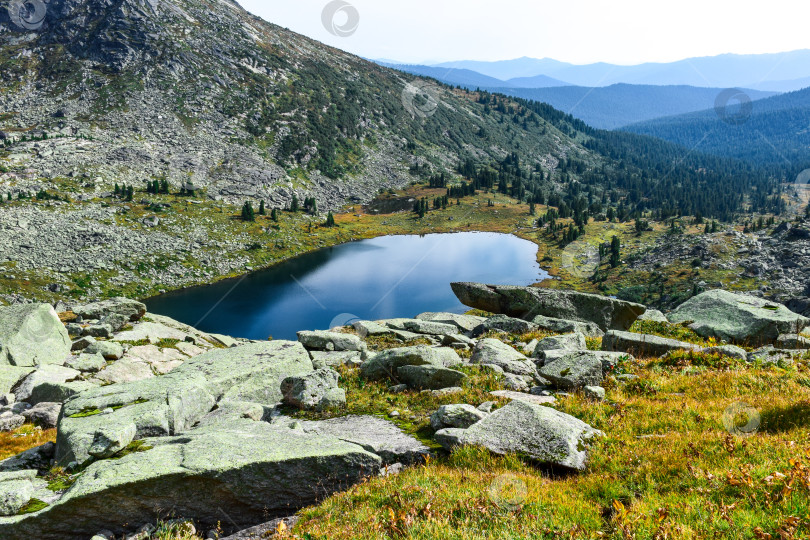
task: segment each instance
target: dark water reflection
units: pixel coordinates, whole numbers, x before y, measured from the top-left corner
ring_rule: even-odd
[[[414,316],[423,311],[448,311],[461,313],[467,310],[454,296],[449,285],[451,281],[475,281],[496,284],[528,285],[548,277],[536,261],[537,248],[534,244],[511,235],[491,233],[455,233],[418,236],[391,236],[353,242],[313,252],[241,278],[169,293],[145,301],[150,312],[166,315],[206,331],[254,339],[294,339],[296,331],[304,329],[325,329],[337,324],[344,324],[353,318],[370,319]]]

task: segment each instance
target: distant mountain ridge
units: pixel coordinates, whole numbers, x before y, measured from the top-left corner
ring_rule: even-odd
[[[551,59],[535,59],[526,57],[510,60],[490,62],[472,61],[460,61],[441,63],[430,67],[465,69],[513,83],[512,79],[532,77],[542,75],[577,86],[602,87],[622,83],[652,85],[686,85],[700,87],[738,87],[777,91],[791,91],[810,86],[810,49],[780,53],[751,55],[727,54],[707,57],[691,58],[669,63],[647,63],[629,66],[616,65],[602,62],[584,65],[576,65]],[[516,85],[507,83],[507,88]]]
[[[615,129],[635,123],[707,109],[713,107],[718,96],[723,89],[686,86],[666,86],[617,84],[608,87],[594,88],[571,86],[548,88],[487,88],[487,90],[503,93],[510,96],[544,102],[577,118],[581,119],[589,125],[601,129]],[[772,93],[746,89],[745,93],[753,100],[758,100],[776,95]]]
[[[431,77],[446,84],[464,87],[472,90],[479,89],[546,103],[579,119],[591,126],[601,129],[614,129],[640,122],[712,108],[717,97],[725,88],[704,88],[684,85],[668,86],[618,84],[607,87],[588,87],[574,86],[543,76],[502,81],[467,69],[439,68],[426,66],[390,65],[394,69],[417,75]],[[746,93],[752,101],[774,96],[773,92],[745,89]]]

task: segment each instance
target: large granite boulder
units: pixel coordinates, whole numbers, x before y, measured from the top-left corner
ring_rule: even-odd
[[[435,412],[430,416],[431,427],[437,431],[446,428],[468,428],[479,421],[487,417],[489,413],[482,411],[471,405],[465,404],[453,404],[449,405],[443,405]]]
[[[602,342],[602,347],[604,351],[627,352],[639,356],[662,356],[672,351],[683,350],[700,351],[701,347],[697,345],[673,339],[660,337],[653,335],[619,331],[609,331],[604,336]]]
[[[580,351],[569,353],[547,363],[539,369],[540,375],[553,383],[557,387],[565,389],[578,389],[587,386],[600,386],[605,376],[623,360],[633,360],[634,356],[620,352],[597,351]]]
[[[338,388],[339,374],[330,368],[322,368],[310,373],[288,377],[281,382],[281,391],[283,395],[283,402],[303,410],[322,410],[335,407],[345,406],[346,402],[345,390]]]
[[[587,349],[587,345],[584,334],[575,331],[574,333],[552,336],[539,340],[533,351],[534,356],[541,359],[545,359],[545,355],[546,351],[578,351]]]
[[[576,470],[584,470],[587,463],[587,448],[590,440],[602,433],[576,418],[548,407],[515,400],[464,430],[453,428],[452,437],[456,441],[454,445],[471,445],[482,446],[497,454],[518,453],[526,456],[540,463],[554,465]],[[444,429],[437,433],[437,440],[444,440],[441,435]]]
[[[402,383],[406,384],[412,388],[421,390],[425,389],[432,390],[436,390],[453,387],[458,387],[466,377],[464,373],[448,368],[430,365],[414,366],[411,365],[407,366],[402,366],[397,369],[397,380]]]
[[[670,321],[677,324],[689,322],[689,327],[703,337],[712,337],[743,345],[756,346],[773,343],[782,334],[798,333],[810,323],[810,319],[793,312],[783,305],[760,298],[717,289],[699,294],[679,306],[668,315]]]
[[[461,302],[468,306],[496,313],[508,315],[530,321],[538,315],[552,318],[596,323],[604,331],[612,329],[627,330],[638,317],[647,310],[642,305],[592,294],[582,293],[574,291],[532,287],[500,286],[475,283],[451,283],[452,289]]]
[[[207,528],[214,528],[219,522],[228,530],[235,524],[245,527],[264,522],[270,518],[288,515],[333,493],[347,488],[365,477],[378,475],[383,459],[358,445],[334,436],[247,420],[232,420],[194,429],[179,436],[144,439],[140,450],[118,459],[98,461],[90,465],[60,499],[39,512],[0,519],[0,538],[7,540],[85,540],[100,530],[107,529],[120,536],[128,525],[154,522],[155,517],[170,509],[174,514],[190,519]]]
[[[65,326],[59,319],[53,307],[47,304],[25,304],[0,307],[0,364],[28,367],[49,364],[62,364],[70,353],[72,344]]]
[[[397,379],[398,369],[403,366],[418,366],[427,365],[439,367],[450,367],[462,364],[462,360],[454,350],[450,348],[440,347],[415,346],[397,348],[386,350],[371,356],[361,367],[361,374],[370,380]]]
[[[487,338],[479,341],[474,348],[471,360],[471,364],[488,365],[494,365],[500,367],[504,372],[524,376],[534,376],[538,373],[535,364],[530,360],[513,348],[497,339]]]
[[[285,341],[272,341],[243,345],[235,348],[215,350],[195,357],[166,375],[144,380],[101,387],[84,392],[71,398],[64,404],[58,427],[56,460],[65,465],[73,461],[84,463],[89,457],[88,451],[98,430],[108,423],[124,424],[135,423],[137,430],[135,438],[176,435],[187,431],[219,403],[230,401],[246,401],[269,405],[282,401],[281,382],[289,376],[306,374],[313,371],[312,362],[301,343]],[[114,409],[108,414],[100,413]]]
[[[46,364],[30,374],[20,383],[14,389],[15,396],[21,401],[31,401],[32,395],[37,393],[37,388],[42,385],[48,383],[62,383],[81,378],[81,373],[77,370],[58,365]]]
[[[587,386],[600,386],[604,377],[601,359],[596,355],[586,352],[574,352],[566,355],[545,365],[539,370],[542,377],[546,378],[559,388],[568,389],[575,389]]]

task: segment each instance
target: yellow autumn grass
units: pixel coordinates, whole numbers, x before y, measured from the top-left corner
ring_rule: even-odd
[[[810,382],[805,364],[791,368],[713,370],[697,367],[668,367],[655,360],[628,366],[639,378],[631,382],[608,384],[608,402],[598,405],[577,396],[562,399],[556,407],[604,431],[606,436],[591,448],[589,470],[576,475],[534,466],[514,456],[497,457],[482,449],[465,448],[395,476],[370,480],[301,513],[302,521],[291,531],[294,537],[311,539],[368,538],[446,539],[589,538],[634,539],[699,538],[807,539],[810,525]],[[505,504],[499,492],[503,475],[525,485],[525,495],[519,505]],[[751,436],[743,436],[755,423]]]

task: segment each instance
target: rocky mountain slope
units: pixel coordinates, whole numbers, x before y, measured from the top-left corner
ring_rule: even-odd
[[[425,83],[326,46],[252,16],[234,2],[186,0],[163,2],[128,0],[119,2],[56,0],[49,3],[41,28],[23,32],[4,11],[0,15],[0,131],[5,143],[3,185],[13,191],[48,186],[50,180],[65,176],[94,181],[99,188],[111,188],[115,182],[141,186],[145,180],[167,177],[173,187],[189,180],[208,189],[209,196],[233,201],[259,197],[278,207],[288,204],[293,194],[315,196],[322,208],[336,207],[352,196],[367,200],[380,188],[405,185],[410,179],[409,167],[415,163],[454,167],[461,154],[500,159],[515,150],[526,160],[552,169],[559,158],[582,151],[571,139],[542,121],[522,129],[510,129],[500,115],[482,116],[483,107],[467,97]],[[492,134],[489,138],[478,136],[482,130]]]

